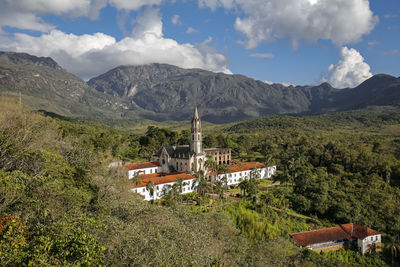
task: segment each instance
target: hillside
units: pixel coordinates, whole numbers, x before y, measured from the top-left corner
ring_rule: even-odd
[[[53,59],[49,58],[32,56],[24,53],[12,53],[0,52],[0,94],[17,96],[21,92],[23,103],[37,110],[42,110],[70,117],[89,117],[106,116],[110,117],[115,116],[115,112],[122,108],[121,104],[116,104],[114,98],[94,90],[87,85],[86,82],[61,68]]]

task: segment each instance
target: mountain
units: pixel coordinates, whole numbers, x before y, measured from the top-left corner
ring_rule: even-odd
[[[196,69],[185,69],[165,64],[152,64],[137,66],[120,66],[86,82],[64,70],[51,58],[37,57],[22,53],[0,52],[0,94],[23,95],[23,103],[36,109],[71,117],[78,117],[104,121],[111,123],[136,119],[147,119],[159,121],[174,120],[189,120],[194,105],[198,106],[203,119],[210,122],[221,123],[275,114],[294,114],[305,115],[356,109],[377,105],[400,105],[400,79],[384,74],[375,75],[355,88],[337,89],[326,83],[315,86],[292,86],[286,87],[280,84],[269,84],[241,75],[231,75]]]
[[[100,92],[126,99],[130,102],[132,107],[139,107],[154,113],[141,114],[148,118],[155,120],[181,120],[188,119],[192,111],[194,105],[198,105],[203,119],[213,122],[225,122],[266,115],[275,114],[298,113],[309,112],[312,104],[326,100],[326,96],[337,90],[326,84],[318,86],[293,87],[293,86],[286,87],[280,84],[274,84],[270,85],[263,82],[240,75],[231,75],[220,73],[216,73],[199,69],[185,69],[165,64],[150,64],[139,66],[123,66],[115,68],[99,76],[89,80],[88,84]],[[124,115],[129,117],[129,111]]]
[[[204,119],[215,123],[235,121],[247,118],[278,114],[299,114],[306,115],[353,109],[374,105],[398,105],[400,101],[400,79],[387,75],[380,74],[373,77],[355,88],[341,89],[336,89],[326,82],[316,86],[292,86],[286,87],[280,84],[269,84],[240,75],[231,75],[220,73],[216,73],[199,69],[185,69],[165,64],[150,64],[139,66],[120,66],[90,80],[88,84],[100,92],[125,99],[130,103],[130,107],[141,108],[149,113],[140,115],[153,120],[183,120],[189,118],[194,105],[198,105]],[[123,116],[130,117],[132,112],[128,110]]]
[[[54,60],[48,57],[38,57],[23,53],[0,52],[0,94],[17,96],[21,93],[23,103],[35,109],[70,117],[115,116],[115,110],[122,110],[121,106],[115,104],[114,98],[108,95],[100,93],[87,85],[86,82],[61,68]]]

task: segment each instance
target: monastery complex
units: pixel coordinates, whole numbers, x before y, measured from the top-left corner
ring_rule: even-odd
[[[136,175],[140,178],[139,182],[133,183],[131,191],[139,194],[143,196],[145,200],[160,199],[170,190],[177,180],[183,181],[181,192],[183,194],[192,192],[196,190],[196,175],[201,174],[209,180],[214,182],[226,180],[227,186],[233,186],[238,184],[244,179],[249,179],[251,176],[259,179],[267,179],[276,173],[276,166],[267,166],[263,163],[255,162],[240,162],[236,164],[232,164],[231,159],[231,148],[208,148],[204,149],[202,145],[202,134],[200,117],[196,106],[191,123],[191,141],[189,145],[179,146],[163,146],[155,154],[152,161],[126,164],[124,166],[128,173],[128,178],[133,179]],[[209,167],[207,163],[210,157],[216,165],[226,165],[226,169],[223,173],[219,173]],[[146,188],[151,181],[153,188],[152,192]]]

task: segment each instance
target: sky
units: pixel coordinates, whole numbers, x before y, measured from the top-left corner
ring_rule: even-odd
[[[198,68],[230,74],[240,74],[269,83],[282,83],[286,85],[315,85],[327,81],[337,88],[354,87],[375,74],[384,73],[398,77],[400,73],[400,0],[186,0],[0,0],[0,50],[22,52],[40,56],[50,56],[65,69],[86,80],[99,75],[119,65],[136,65],[154,63],[166,63],[185,68]]]

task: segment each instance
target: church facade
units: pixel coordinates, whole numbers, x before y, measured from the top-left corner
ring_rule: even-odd
[[[190,145],[176,146],[165,146],[161,147],[159,151],[153,156],[153,161],[158,161],[160,166],[161,172],[165,173],[176,172],[201,173],[206,173],[206,168],[205,164],[207,157],[207,155],[202,146],[202,138],[201,123],[197,108],[196,106],[195,108],[193,117],[191,121],[191,140]]]

